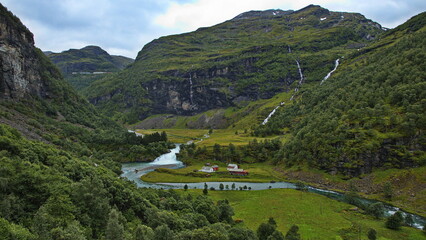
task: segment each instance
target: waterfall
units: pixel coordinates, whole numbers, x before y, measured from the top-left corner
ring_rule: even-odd
[[[339,65],[339,60],[341,59],[337,59],[335,62],[335,66],[333,70],[328,73],[321,82],[320,85],[322,85],[324,81],[328,79],[331,75],[337,68]]]
[[[190,97],[191,105],[193,105],[193,86],[192,77],[191,73],[189,73],[189,77],[190,89]]]
[[[298,60],[296,60],[297,66],[298,66],[299,76],[300,74],[299,87],[302,83],[304,78],[300,65],[300,64]]]
[[[267,118],[266,117],[262,123],[262,125],[264,125],[268,122],[271,117],[276,111],[279,107],[280,106],[278,106],[274,108],[269,114]]]
[[[304,78],[303,73],[299,62],[296,58],[295,60],[297,64],[299,74],[300,78],[298,84],[294,90],[294,94],[291,96],[290,101],[291,101],[294,99],[295,95],[299,90],[303,82]],[[279,107],[285,104],[285,102],[281,102],[279,106],[275,107],[264,120],[262,123],[262,125],[265,125],[276,111]],[[288,52],[291,53],[292,53],[290,46],[288,46]]]

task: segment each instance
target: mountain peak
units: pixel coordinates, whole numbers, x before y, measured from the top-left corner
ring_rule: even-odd
[[[294,12],[297,14],[298,13],[304,13],[308,15],[313,15],[318,16],[331,14],[329,10],[318,5],[314,5],[312,4]]]
[[[238,20],[254,18],[268,18],[286,15],[290,14],[294,12],[293,10],[289,10],[285,11],[278,9],[269,9],[271,10],[258,11],[254,11],[256,10],[245,12],[240,14],[231,20]]]

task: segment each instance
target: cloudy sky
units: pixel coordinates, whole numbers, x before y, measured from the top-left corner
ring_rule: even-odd
[[[245,11],[254,10],[280,9],[285,10],[297,10],[311,4],[316,4],[333,11],[358,12],[388,28],[392,28],[402,23],[411,17],[426,10],[426,0],[290,0],[35,0],[1,0],[2,4],[10,10],[34,33],[36,45],[44,51],[48,50],[58,52],[72,48],[81,48],[88,45],[97,45],[106,50],[111,54],[122,55],[135,58],[139,50],[147,43],[154,39],[165,35],[176,34],[193,31],[200,27],[212,26],[232,18]]]

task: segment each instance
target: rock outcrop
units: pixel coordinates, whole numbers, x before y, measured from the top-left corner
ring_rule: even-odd
[[[43,80],[40,73],[41,65],[38,50],[35,49],[33,35],[15,16],[4,7],[0,5],[0,80],[0,98],[11,99],[18,99],[23,98],[28,95],[36,96],[44,98],[48,97],[49,93],[47,85]]]

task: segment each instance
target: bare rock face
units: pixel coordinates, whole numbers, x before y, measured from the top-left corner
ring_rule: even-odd
[[[19,99],[24,98],[28,95],[43,97],[43,98],[47,97],[46,85],[42,79],[40,72],[40,59],[34,44],[33,34],[20,22],[20,20],[11,13],[4,7],[0,5],[0,99]]]

